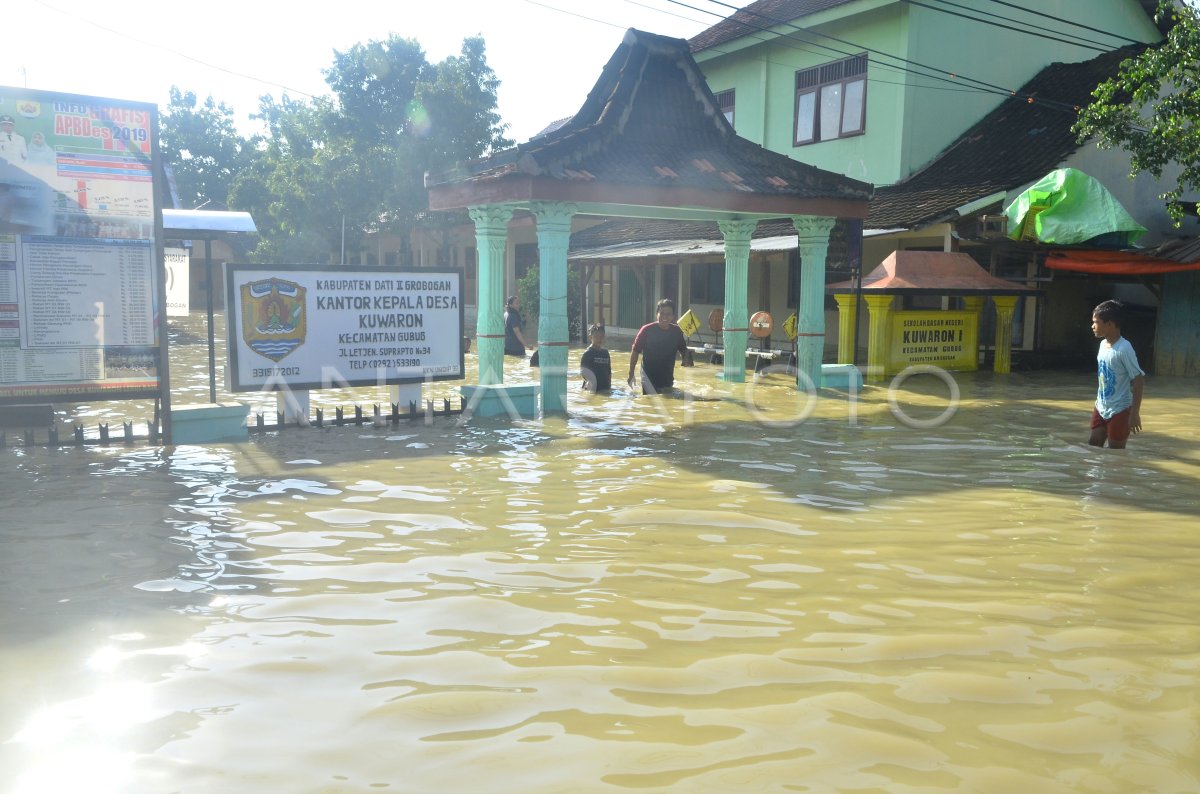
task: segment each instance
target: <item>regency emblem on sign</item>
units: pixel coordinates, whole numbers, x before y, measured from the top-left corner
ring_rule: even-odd
[[[242,311],[242,338],[252,350],[269,359],[278,362],[304,343],[306,334],[306,319],[305,288],[293,282],[275,278],[271,278],[242,284],[240,288]]]

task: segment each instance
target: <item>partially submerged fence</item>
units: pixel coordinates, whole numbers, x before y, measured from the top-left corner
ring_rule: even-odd
[[[449,398],[444,398],[439,405],[431,400],[426,401],[423,408],[415,401],[409,401],[406,412],[401,412],[399,403],[390,403],[390,410],[385,413],[379,404],[373,404],[369,413],[359,404],[353,404],[351,412],[341,406],[336,406],[332,417],[328,417],[324,409],[315,408],[315,417],[287,421],[283,412],[274,412],[274,422],[268,423],[268,414],[257,412],[247,424],[248,433],[253,435],[280,431],[291,428],[319,428],[371,425],[377,427],[422,421],[431,422],[434,418],[456,416],[464,413],[465,405],[461,397],[457,407],[453,407]],[[156,420],[148,420],[140,426],[134,421],[115,423],[99,423],[91,434],[83,424],[73,424],[65,434],[56,424],[44,429],[21,429],[9,434],[0,430],[0,449],[44,447],[49,448],[130,445],[141,442],[151,446],[160,444],[161,430]]]

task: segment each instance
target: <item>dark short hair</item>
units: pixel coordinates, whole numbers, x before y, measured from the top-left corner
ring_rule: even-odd
[[[656,313],[663,308],[669,308],[674,312],[676,308],[675,303],[671,298],[663,298],[656,303]]]
[[[505,303],[506,307],[512,306],[514,302],[518,300],[519,296],[515,295],[512,295],[507,298]]]
[[[1124,305],[1115,300],[1106,300],[1095,307],[1093,311],[1093,316],[1097,319],[1103,322],[1112,322],[1119,328],[1123,326],[1124,312]]]
[[[588,327],[588,337],[597,333],[605,334],[606,330],[604,325],[600,323],[594,323]]]

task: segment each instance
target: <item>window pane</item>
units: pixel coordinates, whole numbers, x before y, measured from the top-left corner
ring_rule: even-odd
[[[735,97],[735,89],[730,89],[716,94],[715,98],[722,114],[732,127],[734,121]]]
[[[855,80],[845,84],[845,98],[842,115],[842,134],[858,132],[863,130],[865,80]]]
[[[709,265],[709,293],[708,297],[710,302],[719,305],[724,305],[724,271],[725,267],[723,263],[714,263]]]
[[[827,140],[839,137],[840,131],[842,88],[842,84],[837,84],[822,86],[821,91],[820,124],[820,140]]]
[[[809,92],[797,96],[796,142],[799,143],[813,140],[815,136],[815,93]]]

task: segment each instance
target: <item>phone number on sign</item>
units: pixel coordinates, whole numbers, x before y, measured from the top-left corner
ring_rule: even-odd
[[[423,364],[422,360],[413,358],[378,358],[380,359],[362,360],[352,360],[348,362],[349,367],[354,370],[369,369],[386,369],[393,368],[395,369],[422,368]]]

